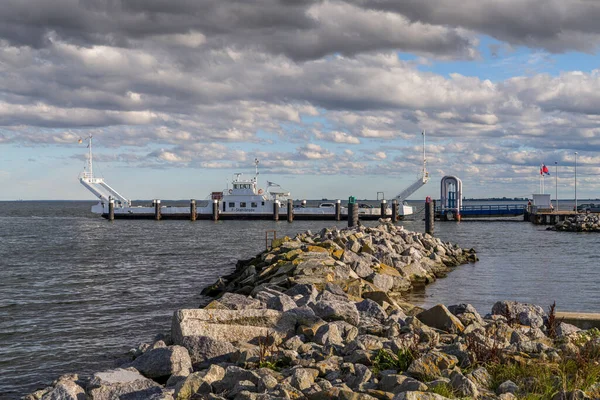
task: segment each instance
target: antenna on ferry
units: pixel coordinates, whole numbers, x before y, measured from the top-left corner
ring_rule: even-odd
[[[422,174],[423,174],[422,178],[425,179],[429,176],[428,175],[426,167],[426,161],[425,144],[425,140],[426,134],[425,130],[422,131],[423,141],[423,167]]]
[[[92,135],[90,132],[88,140],[88,147],[89,151],[87,163],[88,165],[88,169],[89,177],[92,178],[93,178],[93,170],[92,151]]]

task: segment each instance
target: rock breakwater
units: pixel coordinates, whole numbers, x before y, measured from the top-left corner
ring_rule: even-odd
[[[497,302],[489,315],[482,316],[470,305],[437,306],[424,310],[404,302],[400,293],[413,285],[429,283],[453,267],[477,259],[475,253],[426,235],[406,231],[387,222],[375,228],[326,229],[316,234],[308,232],[274,242],[272,248],[252,259],[238,262],[236,270],[205,289],[204,293],[217,297],[201,309],[177,310],[173,317],[171,333],[131,350],[132,361],[116,369],[97,373],[85,378],[74,375],[62,376],[51,387],[30,395],[27,399],[162,399],[257,399],[436,399],[457,398],[509,399],[528,393],[543,392],[547,398],[598,398],[600,387],[592,380],[600,353],[600,334],[596,331],[582,331],[570,325],[558,322],[540,307],[507,301]],[[586,378],[580,382],[567,379],[568,374]]]
[[[600,232],[600,215],[594,214],[580,214],[571,217],[559,222],[553,226],[548,228],[548,230],[564,231],[575,232]]]

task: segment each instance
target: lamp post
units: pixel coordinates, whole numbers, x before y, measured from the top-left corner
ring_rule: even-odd
[[[578,152],[575,152],[575,184],[574,188],[575,194],[575,213],[577,213],[577,158]]]
[[[557,213],[559,211],[558,196],[558,164],[556,160],[555,162],[555,197],[556,206],[555,208]]]

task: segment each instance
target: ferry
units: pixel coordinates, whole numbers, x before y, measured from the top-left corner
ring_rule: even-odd
[[[240,173],[235,173],[230,186],[221,191],[213,192],[206,199],[199,201],[191,200],[190,205],[180,206],[169,206],[161,205],[159,200],[154,200],[152,205],[133,205],[131,200],[120,194],[101,178],[95,177],[93,173],[92,136],[88,138],[88,154],[84,170],[79,176],[79,182],[99,199],[99,203],[91,207],[91,211],[108,219],[241,219],[268,220],[277,219],[276,215],[286,216],[290,211],[295,219],[314,220],[327,219],[334,220],[347,218],[349,208],[343,205],[339,199],[334,202],[328,201],[314,207],[308,207],[305,200],[294,203],[289,192],[282,189],[280,185],[267,181],[264,189],[258,185],[258,170],[259,160],[255,159],[255,173],[253,177],[246,177]],[[429,179],[425,166],[425,158],[420,178],[395,198],[399,202],[397,214],[399,220],[413,213],[413,208],[405,203],[404,199],[426,183]],[[382,216],[380,207],[359,207],[359,218],[375,220],[384,217],[388,218],[392,216],[391,203]]]

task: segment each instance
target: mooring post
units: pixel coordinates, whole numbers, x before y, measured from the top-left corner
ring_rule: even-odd
[[[111,197],[109,197],[109,204],[108,219],[111,221],[115,220],[114,219],[114,199]]]
[[[287,204],[287,220],[289,223],[293,222],[293,199],[288,199]]]
[[[219,210],[218,201],[217,199],[213,199],[212,210],[212,220],[216,222],[217,220],[218,222],[219,214]]]
[[[196,203],[195,199],[191,199],[190,202],[190,221],[195,221],[197,217],[196,212]]]
[[[356,203],[356,199],[353,195],[349,197],[348,206],[348,227],[353,227],[358,225],[358,204]]]
[[[277,200],[273,202],[273,219],[274,221],[278,221],[279,219],[279,203]]]
[[[387,201],[384,199],[382,199],[380,207],[380,218],[386,218],[387,214]]]
[[[392,203],[392,221],[394,222],[398,221],[398,215],[399,207],[398,200],[394,199]]]
[[[338,199],[335,204],[335,219],[336,221],[340,221],[341,219],[341,201],[342,200]]]
[[[426,196],[425,207],[425,233],[432,235],[434,234],[434,216],[435,218],[434,204],[429,196],[427,198]]]
[[[157,221],[161,220],[161,202],[159,199],[155,199],[154,202],[154,216]]]

